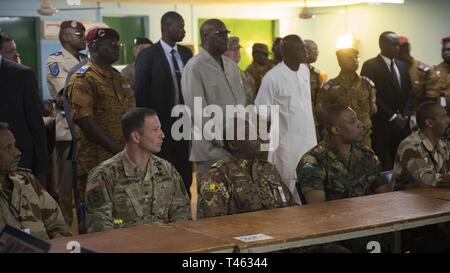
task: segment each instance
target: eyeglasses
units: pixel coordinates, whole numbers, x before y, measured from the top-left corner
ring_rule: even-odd
[[[229,33],[230,35],[230,31],[228,30],[219,30],[209,33],[211,35],[223,36],[224,37],[228,36]]]
[[[77,32],[73,33],[68,33],[68,34],[76,36],[80,38],[80,39],[84,39],[85,38],[85,34],[80,32]]]

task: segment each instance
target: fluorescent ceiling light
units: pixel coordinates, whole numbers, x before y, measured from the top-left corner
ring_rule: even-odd
[[[312,8],[317,7],[323,7],[344,6],[362,4],[403,4],[405,0],[368,0],[364,1],[358,0],[323,0],[309,0],[311,1],[307,1],[307,6]],[[304,7],[304,3],[305,2],[299,1],[295,3],[293,2],[287,2],[273,3],[272,5],[280,7]]]

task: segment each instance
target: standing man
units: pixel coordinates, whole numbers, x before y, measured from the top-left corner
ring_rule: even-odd
[[[409,42],[407,37],[401,36],[399,38],[400,44],[399,59],[406,63],[409,69],[408,71],[411,81],[412,86],[411,93],[411,99],[412,99],[414,108],[413,109],[414,113],[416,112],[419,105],[426,100],[431,98],[434,99],[438,99],[440,95],[437,77],[432,68],[426,64],[418,60],[413,58],[410,53],[411,51],[411,46]]]
[[[250,73],[246,71],[240,69],[241,81],[242,85],[246,95],[247,106],[249,104],[253,104],[256,94],[255,81]],[[233,60],[237,65],[241,58],[240,50],[242,47],[239,42],[239,37],[229,37],[228,42],[228,46],[227,51],[223,54]]]
[[[356,72],[359,65],[359,51],[353,48],[337,49],[336,54],[341,71],[337,77],[328,81],[317,96],[317,107],[322,114],[326,108],[334,104],[340,104],[350,106],[356,113],[358,118],[363,124],[365,131],[362,143],[370,148],[371,144],[372,123],[371,118],[373,114],[377,112],[376,99],[376,92],[374,83],[366,77],[360,77]]]
[[[165,223],[191,220],[191,212],[190,201],[180,175],[169,162],[154,155],[160,151],[164,136],[157,114],[152,110],[145,108],[134,108],[125,114],[121,122],[123,134],[126,141],[125,149],[101,164],[90,172],[86,189],[86,223],[88,233],[117,228],[121,228],[154,223]]]
[[[272,58],[270,61],[270,65],[271,63],[272,67],[276,65],[282,61],[282,57],[280,49],[280,45],[282,38],[278,37],[277,37],[275,38],[274,38],[272,46]]]
[[[46,178],[48,161],[46,134],[43,119],[43,107],[38,94],[38,86],[36,77],[34,71],[30,68],[16,63],[0,55],[0,120],[9,123],[11,132],[16,136],[16,144],[22,155],[20,159],[19,167],[30,169],[44,188],[47,188],[47,182]]]
[[[124,140],[120,126],[120,121],[123,115],[130,109],[134,107],[134,100],[133,93],[128,83],[112,65],[119,57],[119,34],[112,28],[92,28],[85,38],[90,54],[88,63],[79,70],[71,79],[67,87],[67,96],[71,106],[73,120],[76,126],[77,148],[77,161],[78,165],[77,176],[76,204],[79,212],[80,233],[84,233],[84,219],[80,205],[84,200],[87,175],[90,170],[102,162],[121,151],[124,146]]]
[[[292,193],[297,202],[300,203],[295,184],[297,179],[296,170],[297,165],[302,155],[317,144],[311,99],[310,82],[310,76],[308,67],[304,64],[307,59],[307,51],[303,41],[298,35],[289,35],[284,37],[281,43],[281,49],[283,61],[277,65],[264,77],[258,94],[255,101],[255,105],[279,105],[279,128],[275,128],[271,125],[271,136],[275,130],[279,130],[279,145],[275,151],[269,151],[269,161],[276,166],[284,182]]]
[[[447,109],[450,109],[450,52],[450,36],[449,36],[442,39],[442,56],[443,62],[436,66],[435,67],[435,72],[438,78],[438,82],[439,92],[438,96],[444,97],[446,98],[445,105]],[[429,94],[425,95],[429,97],[433,96]],[[440,103],[443,105],[445,102]]]
[[[377,57],[368,60],[364,63],[360,74],[367,77],[374,82],[377,91],[376,102],[378,111],[373,117],[373,133],[372,137],[373,149],[378,156],[383,166],[383,170],[391,170],[393,166],[395,154],[399,144],[404,138],[410,134],[408,118],[411,109],[407,102],[410,95],[411,83],[406,64],[396,59],[399,51],[399,37],[394,32],[388,31],[382,33],[379,38],[379,45],[381,52]]]
[[[255,81],[256,90],[258,91],[261,84],[261,81],[264,75],[274,66],[270,64],[268,56],[269,56],[269,50],[267,45],[262,43],[255,43],[252,48],[252,52],[253,62],[247,67],[246,71],[252,75]]]
[[[62,211],[67,224],[71,225],[73,213],[72,206],[72,185],[71,181],[72,165],[70,158],[70,153],[72,145],[72,135],[70,131],[63,105],[63,92],[67,75],[71,69],[87,57],[78,51],[86,49],[85,40],[85,28],[82,23],[75,21],[64,21],[60,24],[59,39],[62,45],[61,50],[50,55],[47,61],[47,78],[48,88],[51,96],[57,100],[55,112],[56,119],[55,122],[55,148],[52,155],[53,171],[54,176],[51,180],[53,185],[49,185],[51,192],[55,192],[57,196],[57,201],[60,205]]]
[[[133,43],[133,54],[136,60],[138,55],[143,49],[150,47],[154,44],[148,38],[142,37],[135,37]],[[133,90],[135,90],[135,62],[132,63],[127,65],[121,72],[122,76],[129,81]]]
[[[320,70],[315,67],[311,64],[316,62],[319,54],[318,47],[316,43],[312,40],[305,40],[304,42],[307,49],[308,53],[307,65],[310,71],[311,96],[314,113],[316,113],[317,94],[319,93],[323,83],[320,74]]]
[[[239,69],[234,61],[223,55],[227,49],[229,31],[226,28],[224,23],[217,19],[209,19],[200,26],[201,45],[199,54],[192,58],[188,63],[185,68],[182,79],[182,88],[185,104],[190,108],[193,119],[194,111],[202,111],[203,107],[210,105],[218,105],[224,114],[226,105],[245,105],[246,99],[240,80],[240,74]],[[197,181],[208,172],[209,168],[215,161],[228,158],[229,154],[223,147],[222,143],[212,140],[206,140],[203,134],[203,125],[208,120],[204,117],[201,124],[193,124],[193,130],[194,134],[200,134],[201,140],[192,140],[189,160],[197,164]],[[202,109],[194,109],[194,98],[200,98],[202,103]]]
[[[192,163],[189,162],[189,141],[183,139],[175,141],[171,133],[172,125],[179,117],[171,117],[172,108],[176,105],[185,104],[182,93],[181,78],[185,65],[192,56],[192,53],[189,48],[176,44],[185,38],[184,21],[182,17],[177,12],[170,11],[163,15],[161,19],[161,28],[162,38],[155,45],[145,49],[140,53],[136,61],[136,87],[135,85],[136,105],[139,107],[146,107],[154,110],[157,112],[162,124],[162,129],[166,137],[161,150],[158,156],[171,162],[175,167],[182,177],[186,187],[189,191],[192,181]]]

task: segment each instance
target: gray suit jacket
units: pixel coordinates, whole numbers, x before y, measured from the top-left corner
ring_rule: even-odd
[[[183,97],[186,105],[190,108],[192,122],[194,119],[194,111],[202,111],[202,109],[194,109],[194,97],[200,98],[202,103],[202,108],[209,105],[216,105],[222,109],[224,123],[226,118],[225,109],[227,105],[241,105],[245,106],[246,100],[246,96],[241,84],[239,68],[232,60],[225,56],[222,57],[224,68],[223,70],[213,57],[204,49],[200,47],[200,53],[192,58],[185,66],[181,81]],[[229,155],[222,147],[222,141],[208,141],[203,134],[201,134],[202,140],[198,140],[192,139],[192,144],[190,154],[190,160],[195,162],[211,160],[226,159]],[[198,126],[193,122],[194,132],[202,133],[201,129],[210,118],[202,118],[203,124]],[[215,124],[217,129],[222,131],[221,126]]]

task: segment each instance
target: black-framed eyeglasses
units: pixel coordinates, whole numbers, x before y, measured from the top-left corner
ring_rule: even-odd
[[[230,33],[230,31],[228,30],[217,30],[215,31],[210,33],[210,35],[224,36],[228,36]]]

